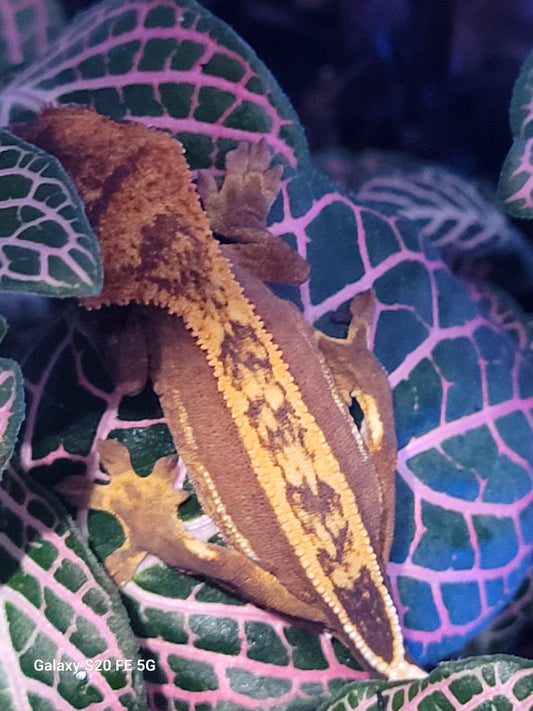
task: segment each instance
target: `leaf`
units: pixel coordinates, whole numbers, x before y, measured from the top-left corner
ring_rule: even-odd
[[[500,210],[483,195],[474,182],[438,165],[413,161],[399,163],[391,155],[369,152],[355,162],[354,171],[363,163],[370,163],[375,166],[373,172],[356,187],[357,199],[370,204],[381,212],[398,214],[412,221],[420,228],[421,236],[430,238],[445,256],[449,251],[455,259],[459,253],[467,257],[477,257],[517,245],[514,250],[521,249],[524,242],[523,237],[507,220]]]
[[[322,158],[321,162],[327,171],[337,175],[342,168],[343,183],[356,193],[357,200],[385,214],[405,217],[419,228],[421,237],[431,240],[437,247],[446,263],[453,272],[467,279],[491,281],[519,296],[526,294],[533,279],[533,251],[530,244],[500,211],[495,198],[488,189],[439,165],[422,162],[402,154],[370,150],[357,155],[335,154]]]
[[[331,701],[321,706],[319,711],[346,711],[354,709],[361,711],[400,711],[404,709],[455,711],[459,709],[490,709],[494,711],[518,711],[530,706],[533,693],[533,663],[516,657],[497,656],[493,657],[481,657],[449,663],[442,663],[424,680],[405,683],[365,682],[349,685]]]
[[[0,0],[0,72],[4,72],[10,68],[32,60],[47,47],[49,41],[55,37],[62,22],[63,13],[60,5],[54,0]]]
[[[15,708],[80,709],[99,704],[104,708],[139,710],[146,708],[136,643],[116,591],[110,584],[65,514],[34,488],[33,484],[10,469],[6,473],[0,491],[1,512],[0,525],[0,599],[2,627],[0,672],[3,707]]]
[[[88,12],[78,16],[39,62],[20,72],[3,90],[1,99],[0,126],[27,118],[45,104],[52,102],[92,105],[100,112],[116,119],[131,118],[168,131],[176,135],[186,148],[188,162],[192,168],[221,167],[224,153],[242,140],[256,140],[263,134],[279,159],[294,167],[307,150],[301,127],[292,108],[271,75],[249,46],[227,26],[193,0],[162,0],[156,3],[145,0],[111,0],[92,7]]]
[[[493,620],[491,624],[476,637],[467,644],[463,650],[464,656],[472,656],[505,653],[510,650],[522,656],[530,657],[528,641],[532,639],[533,623],[533,580],[529,574],[522,583],[515,597],[507,607]]]
[[[52,296],[93,295],[101,289],[102,271],[97,240],[86,218],[83,206],[68,176],[55,159],[39,149],[0,129],[0,288]]]
[[[216,701],[237,710],[249,708],[296,710],[313,709],[346,681],[360,678],[364,675],[345,665],[354,661],[324,637],[320,638],[279,618],[225,594],[210,585],[167,568],[153,560],[147,560],[124,590],[133,627],[141,643],[144,657],[158,662],[156,672],[147,676],[149,705],[161,694],[176,704],[194,705]]]
[[[24,418],[24,398],[22,374],[18,365],[15,361],[5,358],[0,358],[0,476],[12,456],[21,424]],[[4,319],[0,316],[0,341],[4,338],[7,329],[7,325]]]
[[[458,280],[444,264],[436,247],[421,235],[416,223],[378,212],[373,206],[356,204],[324,177],[302,171],[283,190],[281,205],[288,209],[285,213],[273,211],[271,228],[277,235],[289,235],[311,264],[311,280],[300,289],[300,302],[308,319],[331,336],[345,336],[349,299],[372,286],[376,296],[376,314],[373,332],[373,351],[388,372],[392,388],[398,445],[396,532],[388,572],[408,646],[418,663],[431,664],[456,652],[511,600],[530,565],[533,549],[533,451],[532,442],[533,372],[526,320],[512,310],[508,299],[502,315],[497,301]]]
[[[533,101],[533,53],[531,53],[525,62],[516,81],[513,91],[510,110],[510,122],[513,141],[503,165],[498,188],[500,197],[506,211],[513,216],[528,218],[533,217]]]
[[[22,376],[19,367],[13,360],[0,358],[0,473],[9,461],[13,452],[20,427],[24,417],[24,400]]]
[[[509,336],[520,351],[526,355],[532,351],[530,345],[533,341],[533,322],[530,314],[524,313],[514,298],[505,291],[501,289],[481,283],[476,283],[475,290],[475,297],[479,302],[479,307],[490,315],[491,320],[497,323]]]

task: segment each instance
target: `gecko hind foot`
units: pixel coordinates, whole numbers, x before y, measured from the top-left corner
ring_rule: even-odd
[[[242,229],[266,230],[268,213],[278,193],[282,170],[281,166],[270,167],[270,151],[264,138],[259,143],[250,145],[244,142],[226,155],[226,174],[222,186],[218,189],[214,177],[204,171],[199,174],[198,190],[213,231],[226,237],[238,238]]]
[[[218,188],[214,176],[204,170],[199,173],[197,189],[210,223],[211,229],[221,242],[221,253],[234,264],[240,266],[261,280],[289,284],[300,284],[307,280],[309,273],[307,262],[281,238],[271,233],[267,228],[268,213],[279,191],[283,168],[279,165],[270,168],[271,154],[265,138],[254,144],[241,143],[226,155],[226,172],[222,186]]]

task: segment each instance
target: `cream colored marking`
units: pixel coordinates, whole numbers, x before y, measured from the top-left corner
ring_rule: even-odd
[[[213,548],[210,548],[203,542],[193,538],[183,538],[183,544],[189,552],[201,559],[207,561],[217,560],[218,554]]]
[[[378,406],[375,400],[372,396],[361,391],[357,391],[354,395],[365,413],[365,418],[366,430],[368,433],[367,444],[371,452],[379,451],[384,436],[383,423]]]

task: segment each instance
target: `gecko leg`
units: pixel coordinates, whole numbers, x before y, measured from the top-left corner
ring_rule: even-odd
[[[102,365],[112,380],[116,390],[120,395],[129,396],[136,395],[142,391],[148,379],[148,347],[144,327],[139,317],[139,311],[132,305],[127,309],[112,306],[93,311],[78,310],[75,314],[100,359]]]
[[[223,184],[219,190],[213,176],[204,171],[200,173],[197,188],[213,232],[220,237],[222,254],[232,262],[244,268],[262,281],[272,281],[289,284],[298,284],[307,280],[309,273],[307,262],[281,238],[270,233],[267,228],[268,213],[278,193],[282,170],[281,166],[270,167],[270,152],[267,142],[263,139],[253,146],[243,143],[226,155],[226,171]]]
[[[241,553],[231,548],[203,542],[191,535],[177,515],[177,508],[188,496],[184,491],[172,489],[175,472],[175,455],[157,460],[151,475],[141,478],[134,472],[127,448],[116,440],[106,440],[98,442],[98,449],[103,465],[110,475],[110,483],[106,486],[94,485],[86,502],[89,507],[109,512],[118,519],[125,533],[125,543],[107,558],[105,564],[110,576],[120,585],[125,584],[133,575],[137,566],[148,553],[156,556],[168,565],[198,575],[204,575],[225,587],[263,607],[268,607],[268,600],[276,599],[276,610],[292,617],[302,618],[323,625],[325,620],[319,610],[298,600],[272,575]]]

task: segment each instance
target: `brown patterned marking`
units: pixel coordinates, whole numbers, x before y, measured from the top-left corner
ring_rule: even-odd
[[[179,293],[201,304],[213,296],[214,286],[201,266],[204,260],[210,259],[204,243],[183,223],[183,219],[175,213],[156,215],[153,225],[146,225],[141,228],[142,237],[139,246],[140,259],[136,271],[139,279],[156,280],[160,286],[168,284],[169,293]],[[177,235],[186,236],[186,240],[180,240],[181,250],[176,250]]]
[[[85,207],[87,216],[91,225],[98,225],[101,217],[106,212],[113,197],[120,191],[123,181],[137,170],[136,161],[134,155],[122,164],[116,167],[114,171],[104,179],[100,185],[96,178],[95,180],[86,179],[89,185],[100,193],[99,197],[86,203]]]
[[[292,407],[284,388],[277,384],[279,393],[279,403],[274,404],[265,397],[261,396],[252,400],[253,406],[251,410],[252,416],[250,423],[257,431],[258,437],[263,447],[271,452],[276,462],[281,466],[280,460],[277,455],[282,453],[288,446],[297,444],[300,448],[306,448],[305,437],[305,431]]]
[[[161,260],[165,258],[165,251],[171,248],[172,244],[175,239],[178,223],[176,214],[157,214],[153,224],[145,225],[141,226],[141,233],[142,237],[139,248],[140,259],[139,270],[143,272],[157,272],[161,266]]]
[[[198,235],[193,231],[180,214],[176,212],[155,214],[153,223],[144,225],[140,228],[142,237],[139,246],[140,263],[144,272],[159,272],[166,269],[176,257],[183,260],[182,268],[187,269],[201,264],[203,258],[208,258],[208,251],[205,247],[205,240],[200,239]],[[182,241],[180,252],[175,251],[177,235],[182,235],[188,239]]]
[[[291,429],[290,423],[294,422],[296,415],[288,397],[285,397],[281,405],[274,410],[274,416],[276,423],[278,429],[288,433],[292,433],[292,438],[291,442],[298,445],[301,449],[307,449],[306,440],[307,429],[303,426]],[[315,455],[313,451],[309,451],[309,459],[314,463],[315,459]]]
[[[298,487],[288,484],[287,489],[288,499],[293,503],[295,511],[305,511],[306,517],[301,517],[303,529],[311,533],[314,529],[314,516],[322,517],[324,513],[342,515],[342,507],[339,494],[324,481],[318,480],[316,493],[312,492],[309,487]],[[340,541],[339,552],[344,552],[345,532],[348,522],[341,519],[342,523],[340,528],[332,523],[325,526],[331,538]]]
[[[277,427],[274,429],[267,429],[266,438],[262,438],[264,445],[273,452],[283,452],[284,450],[293,440],[288,429],[284,429]]]
[[[326,574],[331,575],[343,562],[350,553],[350,548],[355,545],[353,535],[343,514],[342,503],[339,493],[330,487],[326,482],[319,480],[314,494],[309,487],[287,486],[287,495],[292,504],[304,531],[309,535],[315,537],[319,560]]]
[[[223,339],[220,345],[219,357],[227,372],[237,384],[246,371],[259,374],[269,368],[270,364],[267,351],[258,340],[255,332],[248,324],[231,320],[226,325]]]
[[[246,412],[246,416],[250,423],[251,427],[257,427],[260,421],[261,413],[262,409],[266,404],[265,398],[262,396],[249,401],[248,408]]]
[[[291,418],[294,416],[293,409],[290,403],[287,399],[284,399],[283,403],[275,409],[274,414],[275,419],[279,427],[283,427],[290,422]],[[297,434],[301,436],[301,431],[299,430]]]

